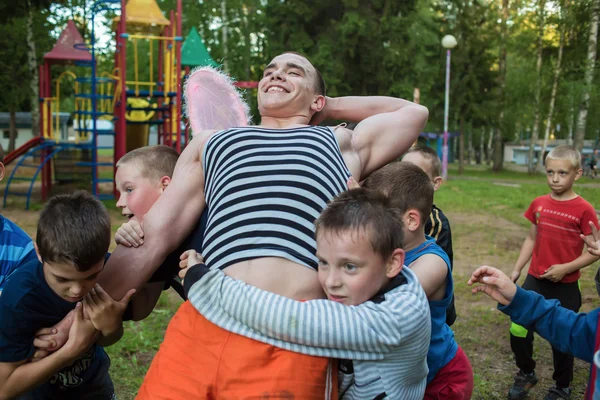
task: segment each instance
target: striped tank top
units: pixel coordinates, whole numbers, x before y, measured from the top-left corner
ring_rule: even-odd
[[[239,262],[264,257],[281,257],[316,270],[317,266],[315,233],[314,222],[330,200],[345,190],[350,173],[344,161],[332,128],[310,126],[286,129],[269,129],[252,126],[225,130],[215,133],[206,143],[203,153],[206,203],[209,211],[203,246],[203,256],[208,267],[222,269]]]

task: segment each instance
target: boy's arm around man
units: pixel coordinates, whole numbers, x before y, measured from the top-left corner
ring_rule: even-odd
[[[328,300],[316,300],[300,302],[267,292],[228,277],[220,270],[210,271],[201,263],[189,269],[184,286],[188,288],[196,286],[189,294],[189,300],[208,320],[225,329],[278,347],[311,355],[358,360],[382,360],[391,352],[409,342],[417,349],[417,341],[427,347],[430,339],[430,318],[427,300],[414,274],[406,269],[401,272],[408,279],[408,283],[387,293],[382,304],[369,301],[357,306],[348,306]]]

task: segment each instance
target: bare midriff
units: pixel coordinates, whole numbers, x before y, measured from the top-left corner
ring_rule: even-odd
[[[317,279],[317,271],[289,260],[277,257],[266,257],[241,262],[230,266],[223,270],[225,274],[235,279],[240,280],[248,284],[256,287],[279,295],[297,300],[310,300],[314,299],[325,298],[322,288]]]

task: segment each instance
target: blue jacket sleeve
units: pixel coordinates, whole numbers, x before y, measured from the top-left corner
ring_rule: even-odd
[[[588,313],[579,313],[563,308],[557,300],[548,300],[539,294],[532,291],[528,291],[519,287],[513,300],[508,306],[498,306],[499,310],[510,316],[513,322],[534,330],[541,336],[561,351],[573,354],[574,356],[591,363],[594,354],[596,334],[600,307]]]

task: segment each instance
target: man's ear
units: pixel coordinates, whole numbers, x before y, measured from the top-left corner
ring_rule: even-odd
[[[40,253],[36,242],[35,241],[33,242],[35,251],[38,259],[42,264],[43,262],[43,261],[40,255]]]
[[[386,270],[386,277],[393,278],[398,275],[401,271],[404,265],[405,255],[405,251],[402,249],[395,249],[389,259]]]
[[[170,183],[171,181],[171,177],[167,176],[163,176],[161,179],[160,183],[161,185],[161,193],[163,193],[166,188]]]
[[[443,182],[443,178],[440,176],[436,176],[438,177],[433,178],[433,181],[434,191],[437,191],[440,187]]]
[[[405,228],[412,232],[416,231],[420,227],[421,223],[421,219],[420,214],[417,209],[408,209],[404,214],[402,218]]]
[[[311,109],[316,113],[322,111],[326,104],[326,100],[324,96],[322,95],[317,95],[313,101],[311,105]]]

